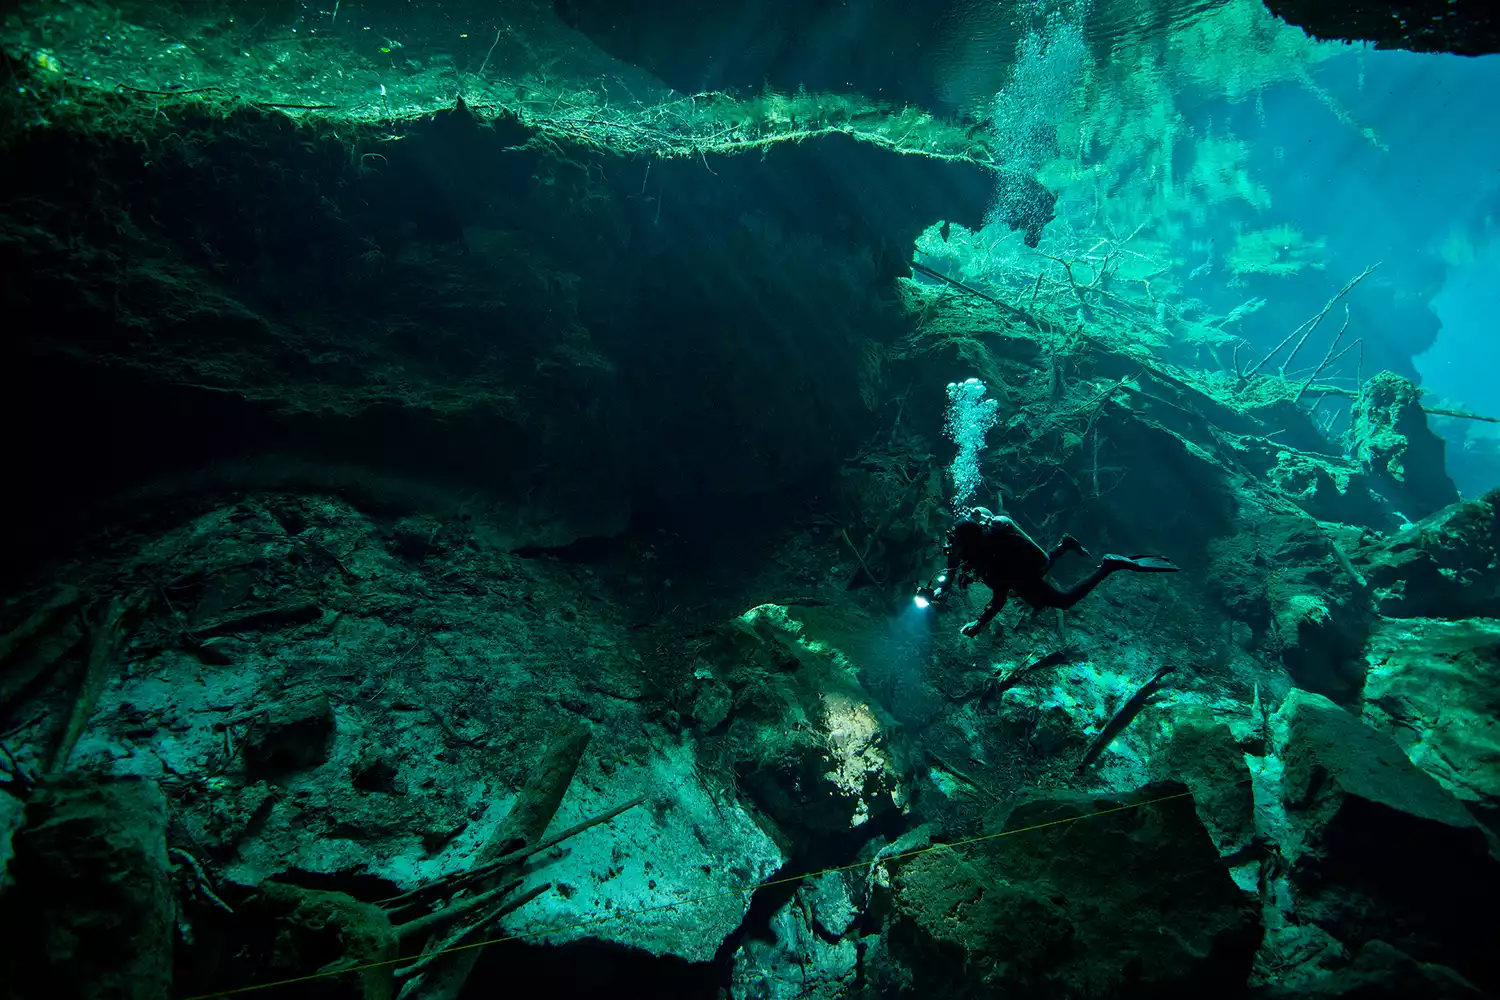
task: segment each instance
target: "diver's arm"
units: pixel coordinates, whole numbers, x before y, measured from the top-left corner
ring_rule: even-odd
[[[967,579],[962,571],[962,561],[956,547],[950,542],[944,546],[945,560],[945,568],[934,577],[926,587],[928,600],[937,601],[946,597],[949,591],[955,587],[962,588],[967,585]]]
[[[997,589],[992,592],[992,597],[978,619],[965,625],[961,630],[962,634],[972,637],[976,635],[994,619],[1004,607],[1008,596],[1008,591],[1004,589]]]

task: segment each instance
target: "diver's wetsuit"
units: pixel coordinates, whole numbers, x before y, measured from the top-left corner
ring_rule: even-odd
[[[1014,593],[1033,608],[1070,608],[1112,573],[1122,570],[1142,572],[1175,572],[1178,568],[1163,557],[1106,555],[1099,566],[1086,578],[1069,588],[1059,589],[1044,578],[1060,557],[1070,550],[1087,556],[1087,551],[1073,536],[1067,535],[1048,553],[1008,517],[991,515],[979,508],[972,514],[960,520],[950,534],[947,565],[950,578],[960,581],[965,570],[990,588],[993,596],[977,621],[964,626],[964,634],[975,635],[1002,610],[1010,593]]]

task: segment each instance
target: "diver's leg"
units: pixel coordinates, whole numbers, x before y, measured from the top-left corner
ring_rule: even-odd
[[[1076,552],[1085,557],[1089,556],[1086,548],[1073,536],[1065,534],[1062,538],[1051,550],[1047,556],[1047,570],[1050,571],[1060,557],[1070,551]]]
[[[1034,608],[1052,608],[1069,609],[1090,592],[1112,573],[1124,567],[1106,562],[1102,564],[1082,581],[1066,589],[1059,588],[1044,579],[1038,579],[1016,589],[1017,595]]]
[[[1104,557],[1101,563],[1088,577],[1069,588],[1061,589],[1040,578],[1014,588],[1016,594],[1033,607],[1070,608],[1090,592],[1112,573],[1123,570],[1138,572],[1177,572],[1178,568],[1164,557],[1140,555],[1127,557],[1110,554]]]

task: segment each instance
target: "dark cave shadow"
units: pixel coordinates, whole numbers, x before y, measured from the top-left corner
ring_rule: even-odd
[[[676,956],[656,956],[609,942],[587,939],[559,945],[514,941],[495,944],[483,949],[460,997],[465,1000],[515,995],[518,984],[527,984],[552,1000],[593,1000],[609,991],[624,989],[627,994],[652,997],[658,1000],[715,1000],[727,983],[726,972],[709,963],[690,963]]]

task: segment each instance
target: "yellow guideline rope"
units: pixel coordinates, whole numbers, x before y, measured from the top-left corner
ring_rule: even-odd
[[[1143,801],[971,838],[952,843],[941,843],[875,859],[762,882],[746,887],[731,889],[630,911],[620,911],[604,917],[594,917],[541,930],[514,934],[456,946],[434,954],[446,954],[600,925],[611,921],[695,904],[732,895],[749,894],[766,887],[796,882],[822,875],[854,870],[948,848],[955,848],[1161,803],[1191,796],[1191,791],[1183,791]],[[181,1000],[211,1000],[367,970],[408,963],[414,960],[413,955],[339,969],[321,971],[302,976],[261,984],[187,997]]]

